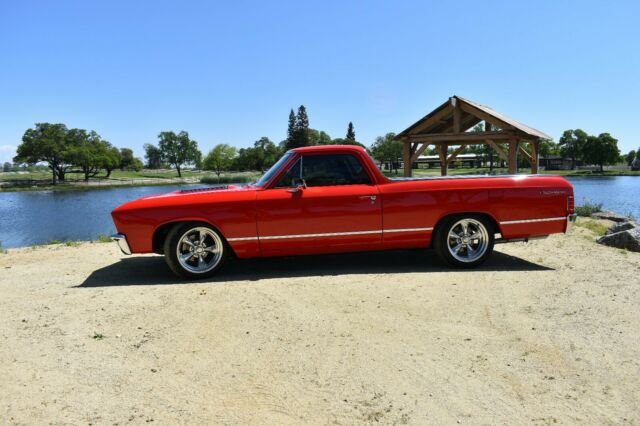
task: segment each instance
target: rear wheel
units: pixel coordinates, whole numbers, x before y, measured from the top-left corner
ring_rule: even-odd
[[[197,223],[183,223],[175,226],[170,230],[164,243],[164,253],[166,262],[172,271],[182,278],[198,279],[214,275],[222,266],[226,259],[228,250],[220,234],[207,224]]]
[[[452,266],[462,268],[469,268],[474,267],[484,262],[492,252],[494,243],[494,234],[493,225],[486,217],[478,215],[457,215],[445,219],[439,224],[434,235],[434,247],[439,258],[446,263]]]

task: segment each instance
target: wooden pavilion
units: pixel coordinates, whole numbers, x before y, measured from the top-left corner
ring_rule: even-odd
[[[522,154],[531,164],[531,174],[538,173],[538,146],[541,139],[552,139],[547,134],[516,121],[490,108],[457,96],[451,98],[427,115],[396,136],[404,145],[404,176],[409,177],[412,173],[412,166],[429,145],[434,145],[440,158],[441,174],[446,176],[449,163],[469,145],[483,144],[491,146],[500,158],[508,164],[509,173],[516,173],[518,152]],[[484,120],[486,131],[478,132],[467,131]],[[507,152],[502,148],[501,144],[508,144]],[[451,146],[456,147],[452,152],[448,152]]]

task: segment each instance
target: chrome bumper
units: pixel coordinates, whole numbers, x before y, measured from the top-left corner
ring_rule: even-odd
[[[123,253],[127,255],[131,255],[131,251],[125,236],[124,234],[115,234],[111,236],[112,240],[116,241],[119,247]]]
[[[577,219],[577,214],[575,213],[571,214],[570,213],[567,217],[567,223],[565,233],[570,231],[570,230]]]

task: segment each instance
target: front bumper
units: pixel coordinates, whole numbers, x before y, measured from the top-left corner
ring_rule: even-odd
[[[567,217],[567,222],[566,229],[565,233],[570,231],[577,219],[577,214],[575,213],[571,214],[570,213]]]
[[[119,247],[123,253],[127,255],[131,255],[131,251],[125,236],[124,234],[115,234],[111,236],[112,240],[116,241]]]

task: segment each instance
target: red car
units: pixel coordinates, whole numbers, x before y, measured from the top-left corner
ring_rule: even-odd
[[[119,234],[113,236],[124,253],[163,253],[169,266],[180,277],[191,278],[206,277],[218,271],[231,254],[241,258],[407,248],[433,247],[443,261],[455,267],[472,267],[480,264],[489,256],[496,242],[523,241],[566,231],[575,218],[572,186],[562,177],[533,175],[390,179],[380,172],[364,149],[354,146],[315,146],[290,150],[257,182],[244,186],[233,185],[183,190],[161,195],[145,197],[118,207],[111,213]]]

